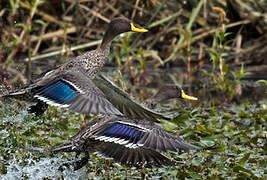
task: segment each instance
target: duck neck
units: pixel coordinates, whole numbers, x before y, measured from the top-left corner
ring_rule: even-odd
[[[147,100],[151,106],[151,108],[154,108],[156,105],[157,104],[165,101],[171,99],[176,98],[178,97],[178,93],[175,85],[171,86],[170,85],[166,85],[166,86],[161,87],[159,91],[158,91],[156,95],[155,95],[151,98],[148,100]]]
[[[153,109],[154,109],[157,104],[162,102],[167,99],[169,99],[162,96],[155,95],[154,97],[153,95],[153,97],[146,100],[145,103],[148,108]]]
[[[101,44],[100,49],[104,51],[108,49],[109,51],[111,44],[112,40],[119,34],[117,33],[110,28],[109,27],[105,34]]]
[[[163,96],[157,95],[156,95],[150,99],[149,100],[151,103],[155,105],[164,101],[168,99],[170,98],[168,98]]]

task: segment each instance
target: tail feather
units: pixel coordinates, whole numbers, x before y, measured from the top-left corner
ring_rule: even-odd
[[[32,101],[34,98],[32,94],[28,92],[24,89],[21,89],[23,90],[9,92],[4,94],[2,94],[1,93],[0,98],[12,98],[20,100],[28,101]]]
[[[70,141],[67,142],[63,144],[52,148],[51,150],[53,153],[62,152],[73,152],[74,151],[72,142]]]

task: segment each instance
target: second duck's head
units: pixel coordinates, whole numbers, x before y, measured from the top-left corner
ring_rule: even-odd
[[[148,102],[148,106],[152,108],[156,106],[155,105],[166,100],[172,99],[175,98],[183,99],[188,100],[194,100],[192,101],[198,100],[198,98],[191,96],[187,95],[184,91],[183,89],[176,85],[172,84],[171,85],[167,84],[169,85],[163,85],[159,90],[155,96]]]
[[[173,84],[166,84],[161,87],[158,92],[154,97],[155,98],[161,100],[166,100],[174,98],[177,98],[191,100],[198,100],[198,98],[185,94],[184,90],[177,85]]]
[[[138,28],[128,19],[124,17],[118,17],[116,18],[115,18],[109,23],[108,28],[106,32],[103,40],[102,43],[101,47],[105,47],[105,45],[109,44],[112,39],[116,36],[122,33],[131,31],[134,32],[145,32],[149,31],[143,28]]]

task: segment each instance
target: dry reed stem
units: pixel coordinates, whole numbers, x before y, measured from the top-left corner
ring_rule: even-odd
[[[131,17],[132,21],[133,20],[136,14],[137,8],[140,1],[141,0],[136,0],[133,11]]]
[[[63,54],[68,51],[65,49],[60,50],[51,52],[36,56],[32,57],[31,60],[32,61],[45,58],[48,57],[54,56],[59,54]],[[76,46],[70,48],[69,51],[74,51],[80,49],[86,48],[98,45],[101,43],[101,40],[98,40],[94,41],[87,43]],[[29,58],[26,58],[25,60],[26,62],[29,61]]]
[[[19,38],[21,41],[22,42],[18,44],[16,48],[12,50],[12,51],[9,55],[7,59],[13,59],[13,58],[19,50],[20,49],[22,44],[23,44],[23,41],[26,37],[26,29],[24,29],[21,33]],[[27,18],[26,23],[27,28],[29,28],[31,25],[31,21],[36,11],[37,7],[39,3],[39,0],[36,0],[34,4],[36,5],[31,9],[31,11],[30,16]]]
[[[57,37],[63,37],[65,33],[66,34],[74,33],[78,30],[77,29],[76,27],[68,27],[70,28],[66,28],[66,30],[61,29],[57,31],[48,33],[43,35],[37,36],[33,36],[31,39],[32,42],[42,40],[46,40]]]
[[[51,16],[48,14],[40,10],[39,10],[35,13],[43,17],[44,19],[45,20],[52,23],[56,23],[58,25],[62,27],[66,26],[64,24],[66,23],[63,23],[52,16]],[[22,7],[30,10],[31,8],[30,6],[25,3],[20,1],[21,2],[19,2]]]
[[[192,39],[190,43],[192,44],[197,41],[212,34],[213,34],[221,28],[222,27],[216,27],[218,28],[214,28],[208,31],[196,36],[192,37]],[[232,23],[226,25],[225,28],[229,28],[237,26],[251,23],[251,21],[249,20],[242,20],[244,21],[239,21]],[[184,48],[188,46],[188,43],[186,42],[183,43],[175,46],[174,49],[177,48],[177,50],[180,49]],[[166,63],[170,61],[173,60],[173,59],[175,56],[176,55],[172,54],[163,62]],[[159,62],[156,66],[156,67],[160,66]]]
[[[42,40],[41,38],[40,38],[37,42],[36,46],[33,51],[32,55],[35,56],[37,53],[41,44]],[[44,25],[41,30],[40,37],[41,37],[42,37],[44,33],[47,26],[45,25]],[[31,39],[32,41],[32,38]]]
[[[97,17],[107,23],[111,22],[110,21],[110,20],[99,13],[94,10],[87,7],[83,5],[81,5],[79,6],[92,14],[92,15]]]

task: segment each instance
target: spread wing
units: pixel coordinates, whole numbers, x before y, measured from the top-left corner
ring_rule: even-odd
[[[53,148],[52,152],[61,152],[59,151],[68,152],[96,152],[96,154],[104,156],[106,158],[111,158],[118,162],[131,166],[156,165],[169,165],[172,161],[158,152],[159,151],[172,151],[176,152],[180,150],[188,150],[190,149],[201,150],[202,148],[192,145],[184,141],[180,138],[172,135],[164,130],[159,126],[150,121],[140,122],[140,120],[132,121],[127,121],[125,117],[112,117],[97,118],[85,126],[75,135],[63,144]]]
[[[121,112],[126,116],[130,118],[136,118],[152,120],[153,121],[158,122],[157,118],[158,119],[171,119],[161,114],[147,108],[138,103],[129,97],[131,96],[125,92],[124,91],[109,80],[103,75],[98,75],[97,77],[93,79],[93,81],[96,85],[105,95],[108,100]]]
[[[93,141],[97,141],[109,143],[113,143],[121,145],[128,148],[135,149],[142,147],[143,148],[161,151],[165,152],[168,151],[178,152],[180,150],[189,150],[191,149],[200,150],[203,148],[196,146],[192,145],[186,142],[182,138],[173,135],[166,131],[156,124],[150,121],[140,120],[129,120],[125,118],[113,116],[114,117],[104,117],[98,118],[89,123],[80,130],[77,134],[72,137],[65,143],[57,147],[58,151],[66,151],[63,149],[76,149],[76,147],[71,147],[75,145],[75,146],[84,147],[88,142]]]
[[[186,142],[181,138],[173,135],[163,129],[159,126],[155,124],[149,124],[145,122],[144,123],[140,122],[142,120],[138,120],[131,122],[123,121],[122,122],[123,118],[115,117],[111,119],[111,121],[100,126],[94,130],[90,134],[90,138],[100,141],[106,142],[110,142],[122,145],[128,148],[132,148],[133,149],[141,147],[148,149],[158,150],[163,152],[170,151],[177,152],[180,150],[188,150],[192,149],[201,150],[201,148],[190,144]],[[87,138],[83,136],[83,140]]]
[[[97,119],[83,127],[77,134],[72,137],[67,141],[61,145],[52,148],[52,152],[75,152],[79,153],[84,152],[93,152],[96,154],[105,158],[112,159],[115,161],[125,165],[138,167],[145,166],[150,166],[154,165],[155,166],[170,165],[174,162],[169,159],[169,158],[165,156],[153,149],[147,148],[144,146],[127,147],[127,144],[121,144],[114,141],[108,141],[96,140],[98,136],[92,134],[99,134],[101,138],[103,134],[97,130],[102,129],[104,131],[109,131],[109,133],[116,133],[116,129],[120,128],[116,122],[110,123],[104,123],[104,125],[98,125],[97,123],[101,122],[101,119]],[[131,135],[128,133],[121,133],[117,132],[118,135],[127,139],[131,139]],[[135,131],[129,124],[129,127],[124,126],[122,129],[127,129],[136,133],[139,130]],[[108,120],[110,119],[104,119],[104,121]],[[95,125],[98,127],[94,129]],[[126,140],[122,138],[121,140]],[[119,140],[119,138],[116,139]]]
[[[71,70],[59,75],[55,78],[49,82],[46,82],[46,85],[43,86],[36,91],[34,97],[38,99],[47,103],[47,104],[61,107],[65,107],[77,112],[80,112],[88,114],[109,114],[122,115],[121,112],[114,107],[105,96],[103,92],[97,87],[95,85],[89,77],[83,72],[79,70]]]

